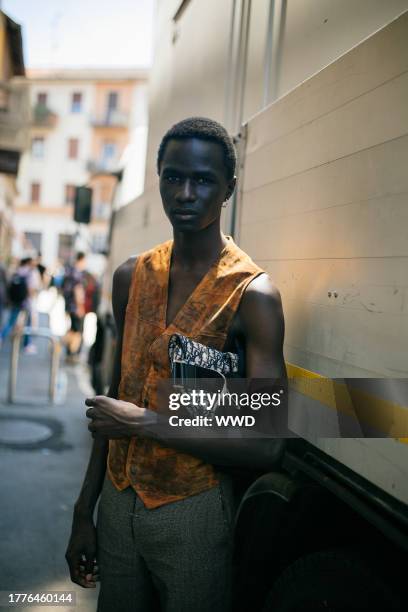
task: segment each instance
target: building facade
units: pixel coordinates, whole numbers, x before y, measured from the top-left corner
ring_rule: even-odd
[[[57,71],[33,70],[28,75],[31,109],[30,146],[22,158],[18,181],[19,193],[15,219],[16,227],[26,240],[26,247],[41,253],[45,264],[52,267],[58,260],[64,262],[71,258],[76,248],[95,255],[102,253],[106,247],[112,199],[122,159],[131,140],[134,115],[143,127],[147,122],[146,112],[139,108],[134,108],[135,91],[142,107],[146,89],[146,72],[141,70],[80,70],[66,69]],[[74,204],[76,189],[79,185],[92,188],[92,211],[89,225],[79,224],[74,221]],[[143,167],[140,172],[143,178]]]
[[[0,10],[0,259],[7,263],[10,257],[14,232],[13,227],[13,209],[17,193],[16,180],[21,154],[27,145],[28,139],[28,119],[29,109],[27,87],[22,79],[17,84],[14,77],[22,77],[25,73],[22,46],[21,27]]]

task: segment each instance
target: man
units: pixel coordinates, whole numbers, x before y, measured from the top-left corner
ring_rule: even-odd
[[[41,252],[39,252],[37,258],[36,266],[39,274],[40,275],[41,283],[42,287],[45,288],[48,286],[48,276],[46,266],[43,265],[42,260],[42,256]]]
[[[10,310],[8,320],[0,332],[0,346],[12,331],[19,319],[20,315],[24,313],[26,325],[31,325],[31,314],[38,290],[37,278],[35,272],[33,258],[31,256],[22,258],[17,269],[11,276],[8,288],[8,298],[10,305]],[[34,355],[37,351],[29,335],[25,335],[23,343],[25,353]]]
[[[71,324],[69,330],[66,335],[66,347],[67,357],[66,359],[68,363],[75,363],[78,359],[82,344],[83,325],[85,313],[85,299],[84,274],[86,263],[86,258],[84,252],[77,252],[75,262],[73,267],[68,267],[65,273],[62,289],[65,301],[65,310],[69,315]]]
[[[27,308],[27,318],[26,325],[33,328],[37,328],[39,323],[39,316],[37,304],[39,294],[43,287],[40,273],[37,266],[37,259],[33,258],[31,261],[31,266],[28,278],[29,291],[29,295],[26,306]],[[35,345],[30,340],[29,336],[24,336],[24,342],[25,352],[32,354],[36,354],[37,352]]]
[[[159,593],[161,609],[167,612],[223,612],[229,610],[233,506],[231,480],[219,466],[239,466],[259,469],[270,467],[275,452],[273,441],[258,439],[227,439],[223,436],[173,438],[168,426],[158,430],[154,425],[158,407],[157,382],[170,376],[167,348],[170,335],[180,333],[221,351],[238,350],[245,353],[245,376],[251,379],[278,379],[286,376],[282,350],[284,329],[280,296],[272,282],[251,259],[220,231],[221,209],[235,189],[235,152],[231,140],[223,127],[210,119],[192,118],[176,124],[164,136],[158,152],[158,169],[163,207],[173,227],[174,239],[127,261],[116,270],[113,280],[113,309],[118,331],[118,339],[112,383],[108,395],[86,400],[94,444],[84,483],[74,511],[72,534],[66,555],[72,580],[84,587],[94,587],[97,573],[94,561],[97,552],[101,575],[101,588],[98,604],[98,611],[151,611],[153,592]],[[93,511],[103,484],[103,488],[98,514],[98,534],[93,524]]]

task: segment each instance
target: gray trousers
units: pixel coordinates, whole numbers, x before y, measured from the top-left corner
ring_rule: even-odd
[[[226,612],[230,609],[232,540],[234,505],[231,481],[223,476],[219,485],[194,496],[153,509],[147,509],[131,487],[119,492],[106,477],[99,505],[97,522],[98,552],[101,584],[97,612],[149,612],[153,609],[154,593],[158,593],[160,600],[160,610],[167,612]]]

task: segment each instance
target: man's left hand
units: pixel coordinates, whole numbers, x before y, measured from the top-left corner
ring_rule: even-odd
[[[138,406],[132,403],[101,395],[95,397],[86,399],[85,404],[90,407],[86,412],[86,416],[91,419],[91,423],[87,426],[93,437],[99,436],[111,439],[130,437],[143,432],[144,428],[155,423],[157,419],[156,414],[152,411]]]

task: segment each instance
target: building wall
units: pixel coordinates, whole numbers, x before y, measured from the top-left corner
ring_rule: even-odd
[[[41,210],[39,206],[32,210],[25,208],[24,213],[20,213],[15,216],[15,227],[22,234],[26,232],[41,234],[41,250],[43,262],[50,267],[55,265],[58,252],[59,235],[66,234],[74,235],[76,230],[76,226],[71,217],[62,210],[57,208]],[[27,243],[26,245],[26,251],[32,250]],[[24,252],[18,255],[23,256]]]
[[[57,116],[55,127],[47,128],[32,125],[29,138],[44,137],[44,158],[36,159],[30,148],[24,155],[21,161],[18,179],[19,194],[15,220],[16,227],[22,233],[30,232],[41,233],[42,237],[41,249],[44,261],[47,266],[54,266],[58,252],[58,238],[60,234],[74,234],[76,227],[72,219],[74,207],[65,204],[65,184],[80,185],[86,183],[89,175],[85,164],[90,156],[91,138],[90,121],[94,100],[94,94],[92,84],[77,81],[64,83],[44,80],[30,84],[30,94],[31,108],[36,106],[38,93],[47,93],[47,107]],[[78,138],[79,142],[78,160],[68,159],[68,142],[69,138]],[[71,100],[73,92],[82,92],[82,109],[80,113],[71,113]],[[31,183],[40,183],[40,204],[31,204]]]
[[[97,83],[95,87],[95,104],[94,108],[93,119],[95,126],[93,131],[92,144],[92,159],[97,162],[102,160],[103,143],[114,143],[116,146],[116,155],[111,166],[117,166],[118,162],[124,151],[129,141],[129,129],[131,125],[134,100],[134,92],[139,85],[133,81],[121,83],[112,81],[110,82]],[[110,92],[116,92],[118,96],[117,107],[112,117],[108,117],[108,97]],[[144,116],[144,122],[146,125],[146,116]]]
[[[10,250],[10,245],[12,228],[11,223],[11,208],[10,193],[7,176],[0,174],[0,261],[4,258],[8,257]],[[9,79],[9,50],[7,44],[7,38],[5,24],[5,16],[0,11],[0,79],[2,83]],[[0,89],[0,106],[3,107],[7,102],[7,94]]]
[[[38,94],[47,93],[46,106],[56,117],[49,127],[32,124],[30,132],[31,139],[44,137],[44,157],[38,160],[30,149],[22,158],[18,179],[19,192],[16,225],[21,233],[42,233],[42,253],[45,264],[52,267],[55,263],[58,252],[58,234],[74,235],[78,228],[73,221],[73,205],[65,203],[66,185],[78,186],[88,184],[94,188],[93,207],[94,217],[88,227],[80,227],[84,242],[76,248],[97,249],[105,248],[103,237],[108,235],[110,210],[115,179],[92,174],[90,162],[101,159],[104,142],[116,141],[118,148],[114,162],[115,168],[129,141],[129,129],[134,87],[137,80],[116,81],[110,78],[105,84],[102,74],[96,79],[88,76],[75,79],[65,75],[49,78],[33,78],[30,82],[30,97],[32,109],[37,105]],[[120,91],[119,110],[125,110],[126,123],[120,127],[100,127],[94,123],[98,112],[105,102],[106,93],[113,90]],[[79,139],[78,159],[68,159],[68,141],[73,138]],[[31,183],[39,183],[41,187],[39,204],[31,203]],[[72,97],[74,93],[82,93],[80,112],[71,112]]]
[[[12,64],[10,54],[10,50],[6,26],[6,18],[4,14],[0,11],[0,79],[3,81],[7,81],[11,78],[12,74]]]
[[[6,261],[10,258],[14,231],[13,218],[13,205],[16,193],[15,180],[13,176],[0,173],[0,260]]]
[[[134,82],[130,81],[122,83],[115,81],[109,82],[97,83],[95,87],[95,102],[94,109],[95,117],[98,118],[104,117],[107,109],[107,100],[109,92],[118,92],[118,111],[129,114],[132,107],[132,95],[134,86]]]
[[[134,200],[142,194],[144,190],[145,169],[148,132],[147,124],[148,110],[148,89],[146,83],[138,83],[134,89],[133,96],[132,107],[134,110],[131,115],[129,142],[122,157],[123,173],[122,179],[115,195],[115,208],[119,208],[128,204]]]
[[[92,85],[79,82],[57,83],[44,81],[44,82],[31,84],[30,89],[31,107],[35,106],[38,93],[47,92],[47,107],[58,116],[55,128],[32,127],[30,134],[32,139],[36,137],[43,137],[45,141],[44,159],[36,159],[29,150],[22,158],[18,182],[20,191],[19,204],[30,205],[30,187],[32,182],[39,182],[41,186],[41,205],[48,207],[64,207],[65,184],[81,185],[87,181],[88,175],[85,162],[90,158],[91,144],[91,137],[90,120],[94,102],[94,93]],[[83,110],[79,113],[70,113],[72,92],[83,92]],[[79,138],[79,154],[77,160],[68,159],[67,150],[69,138]]]
[[[113,161],[112,167],[117,167],[119,159],[123,153],[129,141],[129,137],[128,128],[116,127],[111,126],[109,127],[97,127],[93,130],[92,139],[92,143],[90,157],[93,161],[97,162],[102,160],[103,143],[114,143],[116,147],[116,155]]]
[[[22,49],[19,47],[19,43],[13,42],[8,34],[8,23],[6,15],[0,11],[0,148],[1,152],[0,175],[0,260],[8,261],[11,256],[14,232],[13,219],[13,211],[16,195],[16,178],[19,156],[27,144],[28,117],[29,111],[28,96],[24,81],[16,84],[13,76],[24,73],[24,68],[21,64]],[[16,65],[16,59],[19,55],[20,59]]]

